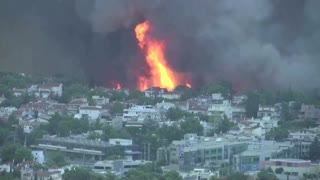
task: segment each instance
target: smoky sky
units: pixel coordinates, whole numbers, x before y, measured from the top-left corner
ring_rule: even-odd
[[[0,70],[50,75],[55,74],[61,74],[83,78],[93,83],[107,85],[113,80],[117,81],[129,87],[134,87],[139,74],[145,74],[147,67],[143,59],[143,55],[139,50],[134,34],[134,26],[147,19],[153,27],[153,36],[166,42],[166,55],[170,66],[176,71],[191,74],[193,85],[202,86],[208,83],[223,80],[231,81],[234,85],[242,87],[286,88],[309,89],[318,88],[320,84],[319,58],[320,54],[320,14],[318,10],[320,6],[320,1],[313,0],[200,0],[69,0],[1,0],[0,5]]]

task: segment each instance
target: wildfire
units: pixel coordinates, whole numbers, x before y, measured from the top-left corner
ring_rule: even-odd
[[[167,64],[167,60],[166,60],[164,51],[165,49],[165,45],[163,41],[159,41],[153,38],[149,33],[151,29],[149,22],[145,21],[146,22],[141,23],[136,26],[135,31],[136,37],[139,43],[139,46],[145,54],[146,63],[147,63],[150,69],[150,79],[143,76],[140,76],[138,80],[138,88],[141,90],[145,90],[149,87],[159,87],[166,88],[169,90],[173,90],[177,85],[177,80],[179,75],[173,71]]]
[[[115,81],[113,81],[111,82],[113,87],[114,87],[115,90],[120,90],[122,88],[120,83]]]
[[[186,87],[188,88],[192,88],[191,84],[190,83],[186,81],[185,84]]]
[[[120,90],[121,89],[121,85],[122,84],[118,83],[116,85],[116,90]]]

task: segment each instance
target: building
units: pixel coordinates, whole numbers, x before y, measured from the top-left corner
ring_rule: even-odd
[[[63,84],[61,83],[48,83],[40,85],[39,84],[38,90],[40,93],[41,95],[41,92],[46,92],[46,93],[48,92],[54,96],[62,96],[63,90]]]
[[[164,99],[173,100],[180,99],[181,95],[180,93],[172,92],[165,92],[161,94],[160,93],[159,97]]]
[[[17,97],[24,95],[27,93],[26,89],[21,89],[13,88],[13,95]]]
[[[299,116],[300,119],[309,120],[319,120],[320,118],[320,108],[314,105],[310,105],[302,104],[301,107],[300,111]]]
[[[33,151],[32,152],[32,156],[33,154],[34,161],[40,164],[43,164],[44,162],[44,154],[42,150],[39,151],[35,150]]]
[[[152,163],[149,161],[131,160],[116,160],[112,161],[99,161],[94,164],[94,166],[93,171],[98,173],[105,174],[108,172],[112,172],[114,174],[118,176],[122,176],[131,169],[138,167],[139,165],[143,165],[148,163]]]
[[[277,115],[276,110],[274,106],[267,106],[259,105],[259,110],[258,108],[257,116],[258,118],[269,117],[273,118],[274,117]]]
[[[86,117],[90,120],[98,120],[96,119],[100,118],[101,113],[102,109],[100,106],[87,106],[83,107],[80,107],[79,111],[79,115],[80,113],[82,117]]]
[[[289,179],[294,180],[292,179],[297,179],[297,180],[305,178],[309,176],[317,177],[318,176],[320,171],[320,167],[319,164],[312,164],[310,160],[294,159],[270,159],[269,161],[265,161],[261,163],[261,168],[271,168],[276,174],[279,179]]]
[[[207,165],[213,166],[214,163],[217,167],[218,166],[223,163],[227,163],[232,162],[232,156],[239,153],[244,151],[247,149],[248,143],[235,140],[226,139],[221,137],[206,137],[198,136],[195,134],[186,134],[183,140],[177,141],[173,141],[169,147],[170,153],[169,155],[170,159],[170,164],[178,164],[180,167],[180,169],[187,170],[191,170],[196,167],[201,167]]]
[[[88,98],[81,98],[79,99],[74,99],[69,102],[68,105],[67,109],[70,114],[75,114],[79,112],[80,107],[85,107],[89,105],[87,99]]]
[[[269,161],[270,159],[279,158],[291,158],[296,156],[297,154],[297,150],[294,145],[290,142],[285,142],[265,141],[254,141],[256,142],[251,142],[247,150],[233,156],[233,163],[235,166],[235,170],[243,172],[258,171],[262,168],[260,164],[265,161]]]
[[[101,106],[105,105],[109,103],[109,98],[102,97],[98,96],[92,96],[93,101],[94,101],[97,106]]]
[[[168,92],[166,88],[154,87],[152,87],[150,88],[146,90],[145,90],[144,94],[145,92],[145,97],[152,98],[152,99],[159,98],[163,95],[162,94],[166,93]]]
[[[300,131],[290,132],[288,138],[288,139],[293,140],[304,141],[308,141],[312,142],[315,138],[316,136],[317,138],[317,134],[315,133],[310,132],[306,130],[298,130]]]
[[[138,106],[133,106],[127,109],[124,109],[123,112],[123,120],[126,121],[143,121],[146,119],[160,120],[161,119],[161,115],[159,111],[153,106],[149,105],[136,105]]]

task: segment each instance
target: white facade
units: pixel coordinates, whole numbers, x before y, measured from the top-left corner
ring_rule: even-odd
[[[34,129],[34,127],[29,125],[25,125],[23,128],[25,134],[26,133],[30,134]]]
[[[160,103],[158,103],[157,102],[156,107],[157,109],[161,109],[170,110],[168,109],[172,108],[176,106],[174,104],[169,102],[164,102],[164,101]]]
[[[109,139],[109,144],[114,145],[128,146],[133,145],[133,141],[129,139],[120,139],[116,138],[114,139]]]
[[[104,97],[94,96],[92,96],[92,98],[96,104],[96,105],[101,106],[109,103],[109,99]]]
[[[39,92],[40,96],[42,96],[41,93],[46,93],[46,95],[49,90],[50,93],[48,94],[52,94],[51,93],[56,96],[62,96],[63,90],[63,84],[61,83],[46,83],[48,84],[41,85],[39,86],[38,93],[36,93],[36,96]]]
[[[98,106],[89,106],[85,107],[80,107],[79,114],[81,114],[83,116],[87,116],[89,120],[95,120],[99,118],[100,118],[102,108]]]
[[[161,116],[159,111],[153,106],[147,105],[148,106],[138,105],[136,106],[131,107],[128,109],[124,109],[123,112],[123,120],[126,121],[134,120],[139,121],[143,121],[148,118],[150,118],[156,120],[160,119]]]
[[[275,107],[271,106],[265,106],[259,105],[259,109],[257,113],[257,116],[261,118],[266,117],[271,117],[271,118],[276,116],[276,112]]]
[[[317,135],[317,134],[309,132],[305,130],[300,130],[302,131],[290,132],[289,134],[289,138],[295,140],[302,140],[313,141]]]
[[[34,158],[34,161],[39,162],[37,163],[43,164],[44,162],[44,155],[43,151],[32,151],[32,154]]]
[[[220,101],[219,99],[219,102],[214,103],[209,106],[208,110],[209,114],[214,114],[223,116],[226,115],[230,120],[232,117],[232,113],[233,109],[231,105],[230,101],[226,100]]]
[[[164,93],[159,96],[162,97],[162,98],[171,100],[176,99],[180,99],[181,95],[182,94],[179,94],[171,92],[166,92],[168,93]]]

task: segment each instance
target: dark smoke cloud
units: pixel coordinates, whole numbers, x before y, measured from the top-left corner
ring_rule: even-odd
[[[144,72],[145,67],[142,56],[139,52],[133,31],[136,24],[146,19],[153,25],[157,39],[166,39],[169,64],[177,71],[190,73],[193,79],[193,83],[200,86],[213,81],[228,80],[236,84],[254,87],[270,87],[306,89],[318,88],[320,83],[319,76],[320,30],[320,14],[318,10],[320,6],[320,1],[312,0],[205,0],[198,1],[194,0],[76,0],[64,1],[60,0],[2,0],[0,4],[0,18],[1,22],[0,33],[0,61],[2,70],[36,73],[51,73],[76,74],[98,83],[108,84],[112,80],[116,80],[129,86],[133,87],[136,79],[132,74]]]

